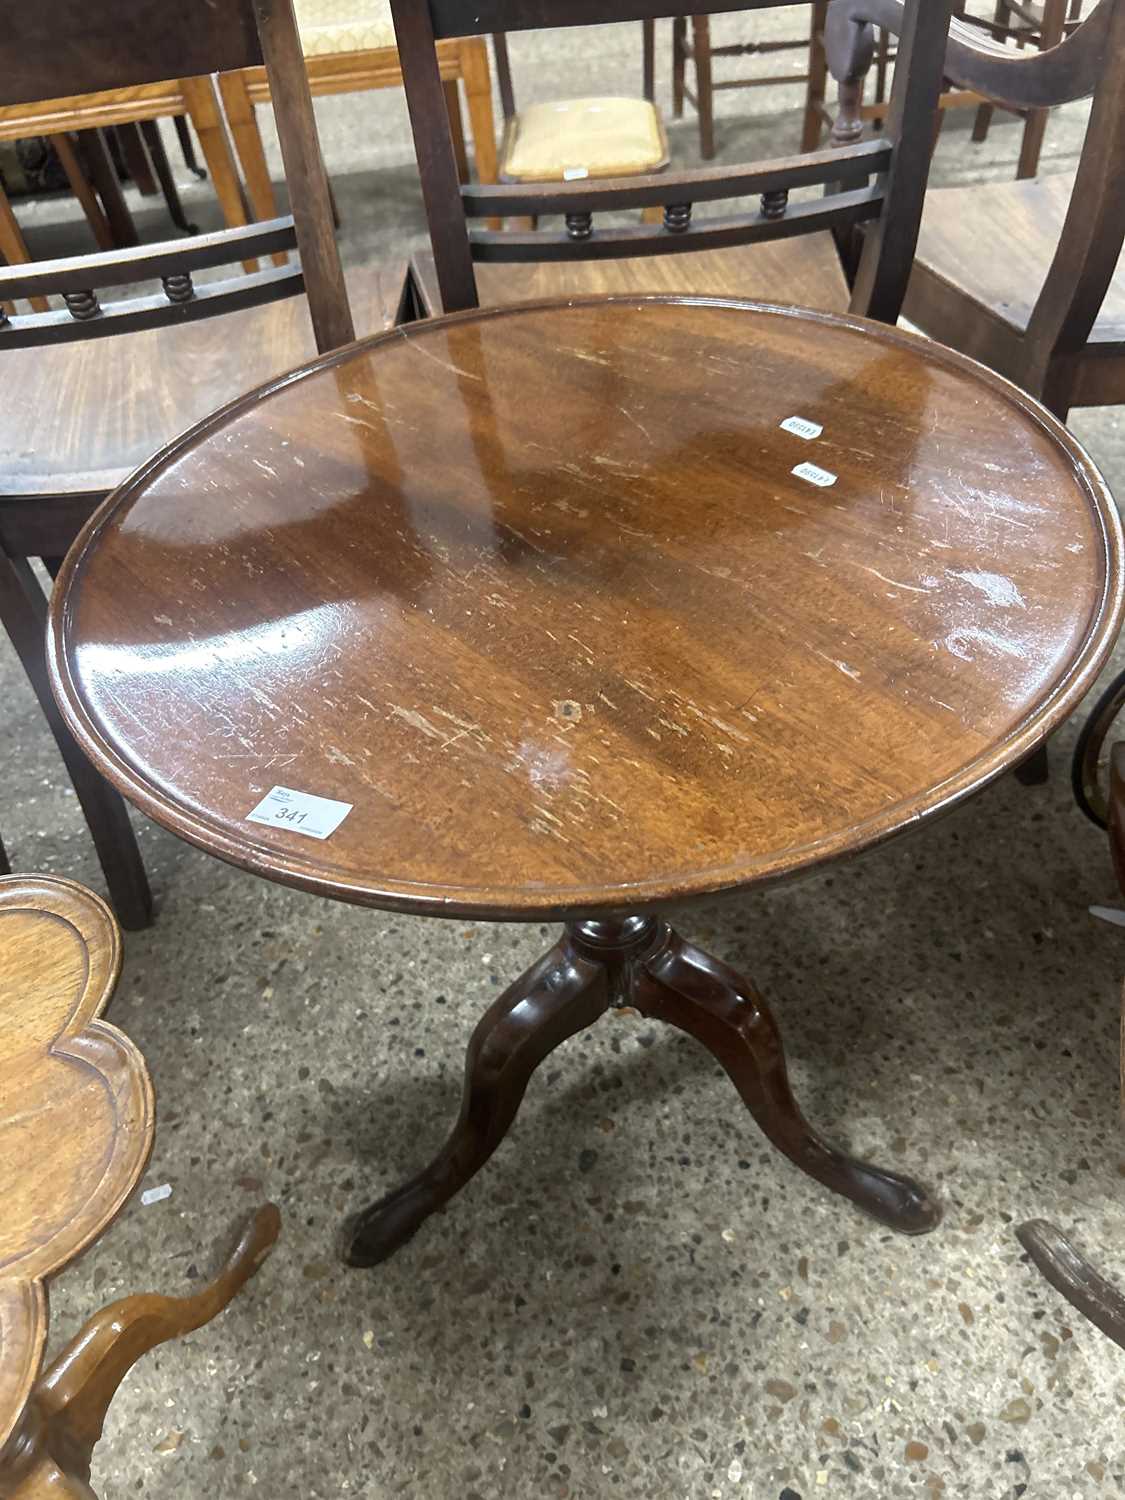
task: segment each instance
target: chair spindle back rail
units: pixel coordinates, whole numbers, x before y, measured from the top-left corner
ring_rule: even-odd
[[[18,299],[58,294],[64,307],[29,313],[0,312],[0,350],[125,332],[216,315],[306,292],[318,347],[323,353],[353,339],[354,332],[334,231],[331,202],[291,0],[177,0],[40,0],[13,8],[0,35],[0,105],[12,105],[265,64],[293,211],[286,217],[195,238],[62,260],[0,268],[0,309]],[[219,280],[196,281],[196,272],[297,249],[302,266],[283,265]],[[153,280],[159,289],[115,301],[102,300],[101,290]]]
[[[950,16],[950,0],[907,0],[905,34],[883,139],[747,166],[538,184],[460,185],[452,144],[444,118],[434,44],[443,37],[467,31],[502,33],[526,29],[654,19],[676,13],[658,0],[487,0],[468,11],[454,0],[391,0],[441,298],[445,312],[478,306],[473,262],[595,260],[721,248],[827,229],[839,231],[870,220],[885,227],[867,235],[859,312],[894,321],[904,292],[915,241],[929,157],[932,118],[941,85],[941,56]],[[563,226],[515,232],[468,226],[469,219],[562,216]],[[663,209],[660,220],[622,227],[602,227],[597,215],[633,208]],[[757,209],[732,204],[732,212],[696,216],[696,205],[758,196]],[[791,200],[793,190],[818,186],[829,190],[820,198]],[[719,4],[718,10],[746,9],[745,5]]]

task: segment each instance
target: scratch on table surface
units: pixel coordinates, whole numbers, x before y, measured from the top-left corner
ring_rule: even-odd
[[[652,444],[653,440],[648,430],[638,418],[624,406],[618,406],[618,410],[641,432],[649,443]]]
[[[855,565],[868,572],[890,586],[912,592],[923,593],[933,592],[933,587],[917,586],[908,584],[888,577],[869,565],[857,564]]]
[[[351,425],[358,426],[367,430],[378,433],[380,429],[376,424],[366,419],[341,412],[333,412],[330,414],[342,421]]]
[[[402,329],[401,335],[412,352],[422,355],[439,366],[456,375],[473,380],[479,383],[483,383],[483,376],[464,369],[446,360],[442,359],[424,346],[418,336],[410,337],[407,329]]]
[[[854,680],[859,681],[861,677],[860,672],[841,660],[832,657],[818,649],[814,648],[815,654],[841,672]]]
[[[428,737],[440,740],[445,738],[443,732],[434,725],[419,712],[397,705],[390,705],[391,716],[399,718]]]

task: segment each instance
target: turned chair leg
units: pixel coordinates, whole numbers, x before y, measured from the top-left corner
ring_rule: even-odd
[[[753,987],[727,966],[669,931],[666,943],[642,963],[633,990],[633,1003],[643,1014],[668,1023],[699,1040],[721,1063],[760,1129],[778,1149],[810,1176],[856,1203],[875,1218],[902,1233],[923,1233],[936,1227],[941,1211],[922,1187],[908,1179],[850,1157],[821,1138],[803,1117],[790,1088],[779,1029],[768,1007]]]
[[[123,799],[96,771],[67,730],[49,685],[44,645],[47,620],[47,600],[27,560],[0,554],[0,621],[7,631],[34,690],[64,762],[91,833],[118,918],[126,929],[137,930],[149,926],[152,919],[152,898],[141,857]]]
[[[199,1293],[183,1298],[146,1294],[126,1298],[98,1312],[63,1350],[39,1380],[32,1397],[46,1453],[63,1472],[85,1484],[89,1479],[92,1452],[102,1433],[108,1407],[129,1370],[146,1353],[162,1343],[199,1328],[217,1316],[267,1258],[281,1229],[279,1209],[270,1203],[259,1209],[244,1229],[218,1275]]]
[[[341,1253],[352,1266],[371,1266],[385,1259],[410,1239],[427,1217],[454,1196],[487,1162],[512,1124],[534,1069],[561,1043],[597,1020],[611,1004],[605,969],[577,951],[567,936],[497,998],[478,1024],[468,1047],[461,1114],[442,1150],[422,1172],[378,1202],[347,1220],[341,1232]]]

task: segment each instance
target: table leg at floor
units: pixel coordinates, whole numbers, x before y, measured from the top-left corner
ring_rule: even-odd
[[[342,1257],[353,1266],[371,1266],[386,1259],[411,1238],[427,1217],[455,1195],[485,1164],[511,1127],[533,1071],[557,1046],[598,1019],[611,1004],[605,966],[590,960],[572,943],[568,934],[513,984],[491,1006],[476,1027],[468,1048],[461,1114],[444,1148],[422,1172],[375,1204],[346,1221],[341,1234]]]
[[[911,1180],[851,1157],[824,1140],[804,1118],[790,1088],[779,1028],[768,1006],[752,985],[725,964],[692,945],[664,925],[660,947],[643,961],[633,989],[632,1004],[646,1016],[664,1021],[699,1040],[723,1066],[761,1131],[800,1169],[834,1191],[846,1196],[875,1218],[900,1232],[914,1234],[932,1230],[940,1220],[940,1209],[924,1188]]]
[[[511,1126],[533,1071],[560,1043],[594,1023],[611,1006],[629,1006],[695,1036],[721,1062],[761,1130],[795,1165],[897,1231],[914,1234],[929,1231],[940,1221],[940,1208],[918,1183],[851,1157],[823,1140],[803,1117],[790,1090],[779,1031],[770,1011],[756,991],[730,968],[685,941],[666,924],[651,915],[569,923],[559,943],[504,992],[480,1021],[469,1044],[461,1114],[444,1147],[424,1171],[344,1223],[340,1245],[344,1260],[357,1267],[381,1263],[411,1238],[428,1216],[451,1199],[486,1163]]]

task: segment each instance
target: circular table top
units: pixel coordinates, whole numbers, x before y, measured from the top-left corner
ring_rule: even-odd
[[[155,820],[227,860],[304,888],[372,905],[449,914],[524,917],[626,910],[767,881],[871,844],[951,804],[1027,754],[1088,689],[1116,633],[1121,604],[1121,526],[1100,476],[1065,429],[1008,383],[933,343],[860,320],[704,298],[619,298],[506,308],[414,325],[344,350],[231,405],[168,447],[115,493],[71,553],[56,592],[50,649],[55,687],[74,732],[105,773]],[[275,786],[352,805],[324,840],[247,816]]]

